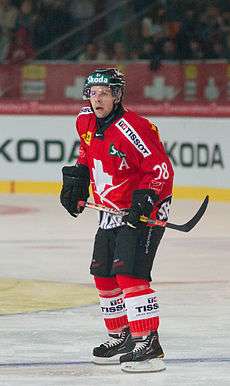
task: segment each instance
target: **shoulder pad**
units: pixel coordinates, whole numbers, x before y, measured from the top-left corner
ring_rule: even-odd
[[[89,107],[83,107],[77,116],[76,121],[76,128],[80,136],[86,132],[88,130],[91,120],[96,118],[91,108]]]
[[[148,135],[147,136],[152,135],[160,140],[159,130],[155,124],[147,118],[140,115],[135,112],[128,110],[127,113],[127,118],[128,122],[135,128],[135,130],[142,136]],[[150,135],[149,132],[149,128],[150,130]],[[143,133],[145,132],[146,134]]]

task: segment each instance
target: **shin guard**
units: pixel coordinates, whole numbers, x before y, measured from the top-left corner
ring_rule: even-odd
[[[113,276],[112,278],[96,277],[94,276],[95,283],[99,294],[100,304],[102,313],[104,320],[104,322],[109,334],[120,333],[124,328],[128,326],[128,323],[124,301],[124,296],[122,292],[117,283],[116,279]]]

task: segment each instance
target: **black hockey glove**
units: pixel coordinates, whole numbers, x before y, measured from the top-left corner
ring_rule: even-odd
[[[140,222],[140,216],[145,216],[147,221],[147,218],[149,218],[152,211],[155,203],[159,200],[159,196],[153,191],[155,190],[147,189],[138,189],[140,190],[135,190],[133,193],[132,201],[132,205],[130,209],[129,208],[129,213],[122,218],[125,223],[129,226],[135,228]]]
[[[89,188],[90,182],[89,171],[88,167],[79,164],[75,166],[65,166],[62,168],[63,178],[63,184],[60,196],[61,203],[65,208],[73,217],[77,217],[77,215],[83,211],[85,206],[81,205],[81,201],[86,202],[89,196]]]

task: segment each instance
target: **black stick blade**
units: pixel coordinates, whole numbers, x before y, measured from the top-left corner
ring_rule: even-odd
[[[204,200],[197,212],[193,217],[193,218],[188,221],[187,223],[179,225],[168,222],[167,221],[166,227],[169,228],[184,232],[188,232],[192,230],[200,220],[204,214],[207,208],[209,200],[209,196],[207,195]]]

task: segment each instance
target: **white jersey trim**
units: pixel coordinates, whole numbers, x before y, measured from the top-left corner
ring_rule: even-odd
[[[83,107],[80,111],[77,117],[81,116],[79,115],[84,115],[93,114],[93,110],[89,107]]]

